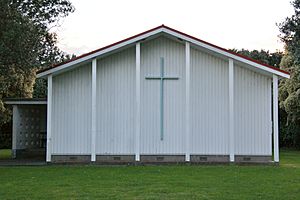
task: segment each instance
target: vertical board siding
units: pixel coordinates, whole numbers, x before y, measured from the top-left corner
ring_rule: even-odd
[[[162,36],[155,39],[141,43],[140,94],[140,153],[145,155],[166,154],[186,154],[185,134],[185,44]],[[97,62],[96,129],[96,154],[115,154],[123,155],[135,153],[135,82],[136,76],[135,65],[135,47],[131,47],[103,58],[99,58]],[[191,47],[190,56],[190,148],[191,154],[214,155],[229,155],[229,74],[228,60],[224,60],[197,49]],[[52,154],[91,154],[91,63],[53,77],[52,140]],[[234,127],[235,155],[271,155],[272,142],[271,137],[271,79],[234,64]],[[145,76],[160,76],[160,60],[163,56],[165,63],[165,76],[179,77],[179,80],[164,80],[164,134],[162,141],[160,137],[160,80],[146,80]]]
[[[96,154],[134,154],[134,138],[135,128],[134,124],[135,102],[135,47],[130,48],[114,54],[105,58],[98,60],[97,65],[97,120],[96,143]]]
[[[239,66],[235,65],[235,71],[234,75],[235,79],[234,91],[234,99],[235,105],[234,109],[235,115],[235,155],[272,155],[271,148],[271,100],[270,92],[271,90],[271,79],[267,77]]]
[[[198,154],[211,155],[209,154],[225,155],[229,153],[229,101],[229,97],[228,92],[229,88],[228,75],[228,61],[226,61],[208,54],[192,48],[191,51],[191,90],[190,102],[191,117],[190,115],[191,122],[190,133],[191,149],[191,154]]]
[[[90,146],[91,144],[91,105],[91,65],[84,65],[73,70],[53,77],[53,92],[52,96],[53,100],[52,117],[52,137],[51,135],[52,151],[53,154],[90,154],[91,150]]]
[[[158,38],[141,44],[141,143],[140,141],[141,154],[184,154],[185,144],[184,128],[185,106],[185,45],[163,37]],[[160,76],[160,57],[163,57],[165,62],[164,65],[165,76],[175,76],[180,78],[177,80],[164,80],[164,133],[163,140],[160,140],[160,80],[146,80],[144,76]]]

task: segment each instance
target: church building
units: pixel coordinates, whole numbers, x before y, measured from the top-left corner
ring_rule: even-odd
[[[169,27],[162,25],[152,29],[115,43],[38,72],[37,76],[48,80],[48,95],[45,112],[47,116],[45,128],[46,134],[46,162],[85,162],[108,163],[150,163],[189,162],[193,163],[206,162],[279,162],[278,103],[278,79],[288,78],[290,73],[227,50]]]

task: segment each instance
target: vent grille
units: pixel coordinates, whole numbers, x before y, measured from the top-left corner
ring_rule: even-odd
[[[73,156],[69,157],[69,160],[77,160],[79,158],[76,156]]]
[[[243,157],[243,161],[251,161],[251,158],[249,157]]]
[[[113,160],[118,161],[122,160],[121,159],[121,157],[113,157]]]
[[[207,161],[207,157],[201,156],[200,159],[200,161]]]
[[[159,156],[161,157],[156,157],[156,160],[159,161],[163,161],[164,159],[164,157],[163,157]]]

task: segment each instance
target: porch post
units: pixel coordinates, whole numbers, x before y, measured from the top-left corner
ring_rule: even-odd
[[[185,99],[186,103],[185,112],[185,120],[186,144],[186,151],[185,160],[186,162],[190,162],[190,43],[188,42],[186,42],[185,47],[186,47],[185,51],[186,61],[186,67],[185,65],[186,71],[186,82],[185,87],[186,85],[185,92]]]
[[[136,100],[135,107],[136,105],[135,112],[136,110],[135,115],[135,161],[140,161],[140,43],[138,43],[140,42],[136,43],[136,82],[135,80],[136,87],[135,102]]]
[[[48,77],[48,81],[47,98],[47,143],[46,156],[46,160],[47,162],[51,162],[51,145],[52,147],[51,138],[52,120],[52,74],[49,74]]]
[[[278,122],[278,77],[277,75],[273,75],[273,130],[274,148],[274,160],[275,162],[279,162],[279,139]]]
[[[230,58],[229,61],[229,148],[230,158],[230,162],[234,162],[235,161],[234,150],[234,66],[233,59]]]
[[[97,71],[97,61],[95,57],[92,61],[92,97],[91,110],[92,114],[91,125],[91,161],[94,162],[96,161],[96,116],[96,108],[97,110],[96,103],[96,91]]]

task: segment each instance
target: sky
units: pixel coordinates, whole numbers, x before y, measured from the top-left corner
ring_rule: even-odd
[[[239,49],[243,48],[251,50],[256,49],[270,50],[272,52],[279,50],[283,50],[283,45],[278,37],[280,33],[276,23],[280,23],[287,17],[293,15],[293,8],[289,0],[199,0],[153,0],[149,1],[143,0],[70,0],[76,10],[67,17],[63,19],[59,22],[60,26],[51,30],[58,34],[58,45],[60,49],[70,54],[80,55],[96,49],[102,47],[163,24],[224,48],[230,49],[234,48]]]

